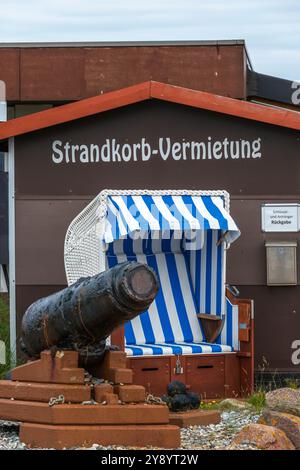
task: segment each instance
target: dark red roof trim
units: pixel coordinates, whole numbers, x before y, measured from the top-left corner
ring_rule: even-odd
[[[300,130],[300,114],[291,110],[277,109],[208,93],[156,82],[149,81],[147,82],[79,101],[11,120],[0,124],[0,140],[5,139],[74,120],[153,98],[190,106],[239,117],[258,121],[283,127]]]

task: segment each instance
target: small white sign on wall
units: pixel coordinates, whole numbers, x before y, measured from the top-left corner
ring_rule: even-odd
[[[300,229],[299,225],[300,217],[300,204],[294,203],[287,204],[264,204],[262,207],[262,231],[267,232],[298,232]]]

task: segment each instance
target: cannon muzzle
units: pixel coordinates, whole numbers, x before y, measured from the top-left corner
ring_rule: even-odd
[[[28,308],[22,320],[22,330],[21,345],[22,349],[29,357],[38,358],[41,351],[55,347],[62,349],[71,349],[79,352],[80,363],[91,364],[101,359],[105,350],[106,340],[114,329],[129,321],[146,310],[155,298],[159,288],[157,275],[149,266],[136,262],[125,262],[94,276],[80,279],[72,285],[47,297],[39,299]]]

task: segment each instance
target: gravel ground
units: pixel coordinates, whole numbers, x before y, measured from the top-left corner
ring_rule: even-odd
[[[222,413],[222,419],[220,423],[216,425],[200,426],[194,426],[187,428],[181,430],[181,449],[210,450],[220,450],[225,449],[231,442],[236,433],[243,427],[258,420],[259,415],[254,414],[247,411],[227,411]],[[5,421],[0,421],[0,450],[23,450],[27,447],[19,441],[18,434],[19,429],[18,424]],[[127,447],[115,446],[105,447],[95,444],[89,449],[93,450],[114,449],[122,450]],[[256,450],[256,448],[250,445],[241,445],[238,449],[245,450]]]
[[[222,419],[220,423],[215,425],[201,426],[194,426],[187,428],[181,430],[181,439],[182,449],[222,450],[224,450],[229,445],[236,434],[246,425],[257,422],[259,415],[254,414],[247,411],[224,411],[222,414]],[[239,446],[238,449],[245,450],[256,450],[256,448],[248,444]]]

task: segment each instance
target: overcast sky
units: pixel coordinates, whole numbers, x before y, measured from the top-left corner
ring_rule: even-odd
[[[249,54],[255,70],[259,72],[300,81],[300,0],[130,0],[0,0],[0,42],[39,42],[84,41],[197,40],[245,39]]]

